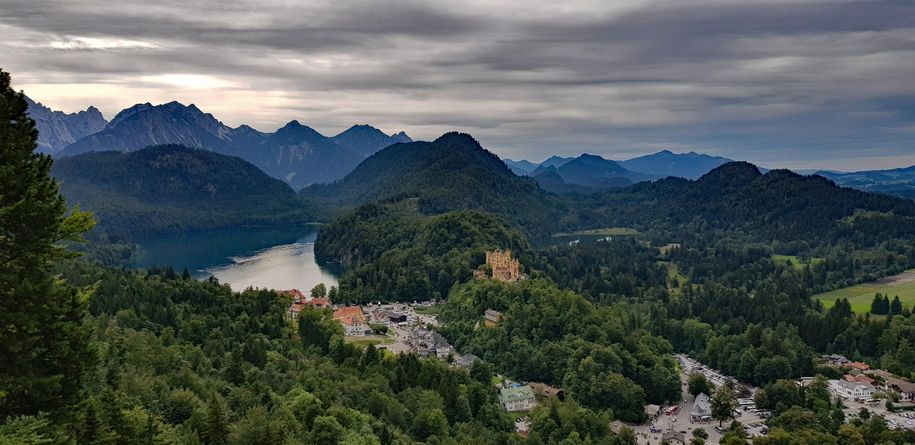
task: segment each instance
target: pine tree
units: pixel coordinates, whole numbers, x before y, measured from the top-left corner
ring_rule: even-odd
[[[870,313],[876,314],[880,314],[881,313],[881,309],[882,299],[880,294],[876,293],[873,300],[872,300]]]
[[[0,71],[0,358],[0,418],[23,414],[33,414],[40,411],[59,413],[73,402],[79,390],[83,365],[90,360],[87,349],[88,331],[84,323],[86,295],[76,289],[69,287],[51,275],[50,269],[54,262],[69,256],[61,241],[75,241],[93,225],[92,218],[86,213],[75,210],[68,215],[64,200],[50,174],[52,159],[48,156],[35,153],[37,134],[33,120],[28,117],[24,95],[10,89],[10,74]]]
[[[902,304],[898,296],[897,297],[896,295],[890,304],[889,309],[889,314],[896,315],[898,315],[902,313]]]
[[[226,418],[225,412],[222,405],[216,397],[212,397],[207,409],[207,418],[205,430],[203,431],[202,438],[207,445],[221,445],[225,443],[228,436],[228,424]]]

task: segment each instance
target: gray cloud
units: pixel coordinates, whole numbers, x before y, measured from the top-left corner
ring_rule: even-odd
[[[326,1],[302,2],[239,0],[128,1],[116,3],[96,1],[0,1],[0,55],[1,67],[13,73],[15,84],[45,103],[68,111],[94,104],[109,116],[136,102],[192,102],[234,126],[243,122],[268,131],[295,118],[329,134],[356,122],[369,122],[389,131],[402,129],[425,139],[453,129],[470,132],[499,155],[537,159],[553,154],[597,153],[616,159],[666,148],[701,151],[778,166],[849,168],[915,164],[915,102],[910,85],[915,77],[915,3],[908,1],[869,1],[699,0],[687,2],[630,1],[610,2],[470,2]]]

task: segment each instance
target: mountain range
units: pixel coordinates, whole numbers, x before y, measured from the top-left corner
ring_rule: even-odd
[[[552,168],[557,171],[537,180],[555,191],[565,191],[585,186],[585,190],[624,186],[632,183],[672,176],[691,179],[695,179],[717,167],[731,161],[730,159],[691,152],[677,154],[666,149],[656,153],[621,161],[611,161],[595,155],[585,154],[578,157],[562,157],[554,155],[538,164],[525,160],[504,159],[504,163],[518,175],[537,176],[546,173]],[[579,162],[564,170],[564,166],[574,161]],[[556,184],[556,175],[563,179],[563,183]]]
[[[96,107],[69,114],[53,110],[26,97],[30,113],[39,131],[39,151],[62,157],[93,151],[135,151],[151,145],[176,144],[213,151],[222,154],[241,157],[275,178],[281,179],[294,188],[301,188],[311,184],[329,183],[342,179],[368,157],[384,148],[397,143],[411,143],[412,139],[403,132],[389,135],[367,124],[355,125],[335,136],[328,137],[294,120],[272,133],[263,133],[244,124],[234,129],[192,104],[186,106],[178,102],[155,105],[149,103],[137,104],[120,112],[108,123]],[[613,161],[586,154],[575,158],[552,156],[538,164],[524,160],[502,160],[509,170],[518,176],[532,176],[543,189],[555,192],[591,192],[669,176],[694,179],[731,160],[726,158],[696,153],[676,153],[664,150],[656,153],[621,161]],[[866,191],[913,199],[915,195],[915,167],[854,172],[814,171],[818,175],[831,179],[841,185]]]
[[[577,191],[582,192],[594,191],[616,187],[623,187],[634,183],[658,178],[656,176],[635,172],[622,167],[618,162],[605,159],[600,156],[585,154],[565,162],[544,166],[540,166],[530,174],[544,190],[555,192]]]
[[[192,104],[186,106],[178,102],[170,102],[162,105],[138,104],[121,111],[109,122],[105,123],[97,109],[93,108],[75,115],[53,112],[37,104],[30,103],[30,113],[37,117],[39,134],[48,134],[47,151],[60,157],[72,156],[91,151],[135,151],[151,145],[175,144],[208,150],[245,159],[272,176],[298,188],[314,183],[332,182],[346,175],[367,156],[391,144],[412,141],[404,132],[389,136],[368,125],[356,125],[331,139],[294,120],[272,133],[262,133],[245,124],[233,129]],[[93,125],[70,126],[86,130],[63,132],[54,129],[69,129],[60,122],[92,122]],[[50,116],[56,119],[46,119],[41,116]]]
[[[663,177],[681,177],[689,179],[694,179],[698,178],[719,166],[734,161],[727,158],[696,153],[691,151],[687,153],[674,153],[668,150],[664,150],[659,152],[618,162],[622,167],[637,172]]]
[[[30,117],[36,122],[36,126],[39,130],[38,143],[38,151],[54,155],[68,145],[84,137],[102,130],[108,123],[98,109],[91,106],[85,110],[70,114],[59,111],[55,111],[25,96]]]

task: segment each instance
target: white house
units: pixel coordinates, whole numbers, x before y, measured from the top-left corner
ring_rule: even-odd
[[[537,406],[537,402],[536,397],[531,387],[525,385],[509,388],[505,388],[500,391],[500,400],[504,408],[510,412],[527,411]]]
[[[869,384],[860,382],[852,382],[844,380],[829,380],[829,388],[836,396],[851,400],[871,398],[876,390],[875,387]]]

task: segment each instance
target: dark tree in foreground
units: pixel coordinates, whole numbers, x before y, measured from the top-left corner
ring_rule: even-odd
[[[723,421],[734,418],[734,412],[738,407],[736,397],[732,389],[722,384],[714,393],[711,398],[711,405],[712,417],[719,421],[719,427]]]
[[[29,118],[23,94],[11,90],[9,73],[0,71],[0,419],[13,415],[32,414],[42,411],[54,413],[70,404],[79,390],[81,371],[88,358],[86,349],[88,334],[83,322],[85,311],[85,295],[74,288],[69,287],[50,274],[50,267],[55,262],[68,254],[59,243],[66,240],[76,240],[93,225],[90,215],[77,210],[66,216],[66,206],[56,183],[49,174],[52,162],[49,156],[35,153],[37,134],[33,120]]]

